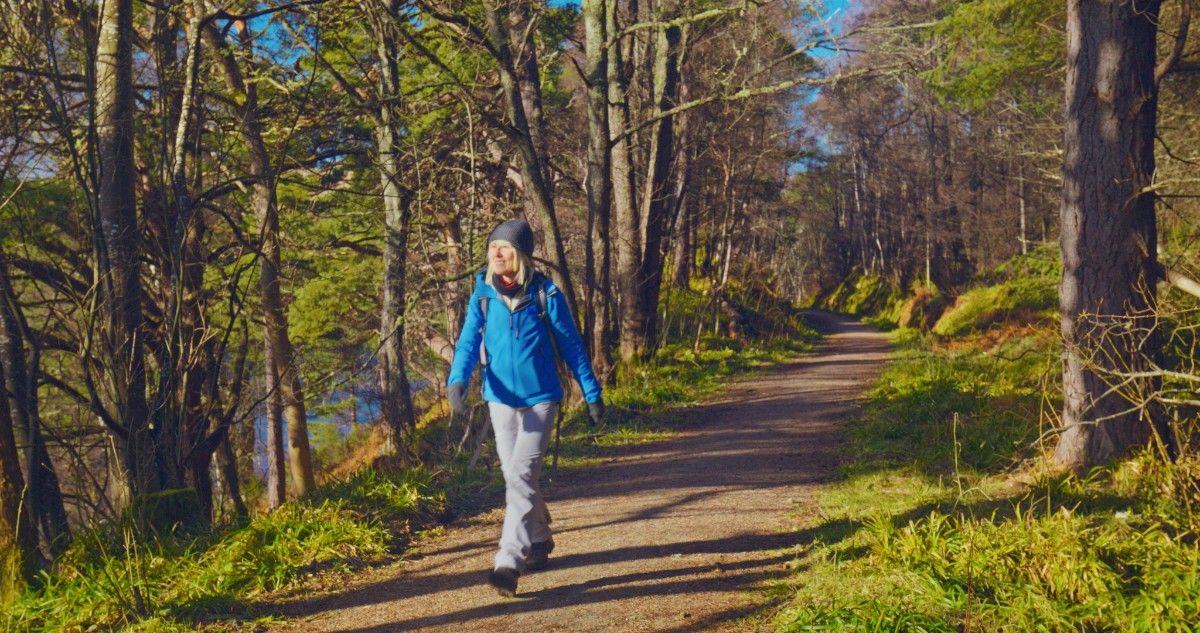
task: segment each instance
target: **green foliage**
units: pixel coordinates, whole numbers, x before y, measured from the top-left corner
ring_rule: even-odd
[[[22,246],[22,252],[38,244],[51,243],[61,238],[56,235],[56,227],[71,225],[71,216],[79,202],[70,184],[62,179],[47,178],[21,182],[18,186],[11,180],[0,183],[0,215],[0,240],[13,242]]]
[[[1189,631],[1200,614],[1199,549],[1182,543],[1152,518],[1137,515],[1136,510],[1088,513],[1084,507],[1067,508],[1051,498],[1026,495],[1000,503],[980,502],[946,512],[935,509],[907,521],[897,517],[876,517],[862,522],[857,534],[811,558],[821,581],[817,587],[807,587],[796,595],[797,605],[780,616],[781,631],[839,630],[860,631],[895,630],[960,631],[969,612],[973,631]],[[978,509],[992,510],[986,517],[973,513]],[[819,599],[819,590],[833,591]]]
[[[816,334],[805,322],[801,311],[788,301],[777,296],[766,275],[751,271],[740,279],[731,279],[715,298],[709,279],[691,279],[691,287],[684,289],[664,287],[660,297],[660,311],[667,315],[661,327],[669,344],[692,345],[700,332],[702,347],[725,346],[729,338],[730,325],[736,321],[736,339],[751,339],[765,344],[785,339],[804,341],[815,340]]]
[[[365,424],[355,425],[344,437],[340,429],[340,423],[333,421],[315,421],[309,420],[308,426],[314,462],[318,471],[327,471],[346,460],[356,449],[372,441],[374,426]]]
[[[1017,320],[1024,322],[1053,318],[1057,305],[1057,287],[1061,271],[1061,262],[1057,246],[1043,243],[1028,253],[1006,261],[977,279],[980,286],[963,294],[950,306],[950,299],[937,288],[914,284],[908,293],[904,293],[878,276],[856,273],[852,274],[815,302],[818,307],[853,315],[880,329],[905,328],[931,329],[938,335],[952,337],[983,330],[996,323]]]
[[[1026,317],[1031,316],[1053,318],[1058,303],[1057,280],[1049,277],[1031,277],[1017,279],[996,285],[977,288],[960,296],[953,306],[945,312],[932,328],[933,333],[943,336],[957,336],[973,331],[978,331],[1014,316]]]
[[[910,297],[899,304],[899,309],[896,320],[896,325],[901,328],[916,328],[927,331],[940,317],[946,308],[948,301],[947,297],[935,288],[930,289],[919,285]]]
[[[343,481],[337,481],[321,487],[312,495],[312,502],[341,503],[353,514],[368,520],[386,520],[394,530],[399,522],[425,522],[433,516],[442,514],[446,508],[446,498],[432,474],[422,469],[413,469],[401,471],[384,471],[368,468],[359,471]]]
[[[239,612],[243,601],[261,593],[286,587],[314,574],[335,570],[347,571],[384,556],[401,542],[411,526],[444,509],[444,497],[435,491],[435,482],[427,472],[415,471],[382,473],[368,470],[322,488],[314,497],[285,505],[242,526],[226,527],[196,538],[162,538],[147,542],[137,541],[132,530],[99,529],[79,535],[68,552],[59,559],[53,572],[42,577],[42,586],[21,596],[4,622],[8,630],[192,630],[195,620]]]
[[[982,109],[987,103],[999,98],[1015,99],[1027,110],[1047,111],[1058,103],[1058,93],[1036,90],[1061,70],[1065,63],[1066,41],[1062,25],[1065,16],[1062,3],[1051,0],[978,0],[971,2],[956,2],[956,8],[934,26],[934,34],[946,42],[937,67],[923,76],[941,100],[972,110]]]

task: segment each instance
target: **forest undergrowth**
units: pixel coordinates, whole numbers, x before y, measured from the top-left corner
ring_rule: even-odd
[[[470,449],[437,455],[443,440],[461,432],[454,421],[431,414],[421,432],[429,453],[422,468],[399,468],[390,460],[380,460],[343,477],[332,477],[313,494],[241,522],[225,523],[199,533],[176,532],[149,537],[129,524],[101,526],[76,538],[69,551],[0,616],[0,629],[16,631],[129,631],[256,630],[276,619],[260,606],[278,594],[339,588],[350,573],[400,557],[424,535],[454,518],[486,510],[502,502],[502,480],[491,446],[485,445],[476,464],[470,465]],[[665,439],[687,423],[683,409],[720,389],[727,379],[786,361],[809,349],[818,336],[789,303],[769,295],[765,287],[734,283],[723,290],[724,308],[716,309],[707,288],[668,291],[662,302],[672,305],[674,331],[650,361],[622,367],[616,385],[606,390],[607,418],[601,427],[590,426],[582,406],[568,411],[563,424],[560,471],[583,471],[616,447]],[[741,331],[730,337],[729,318],[736,313]]]
[[[897,348],[894,358],[870,393],[862,413],[849,425],[844,479],[821,493],[817,516],[801,517],[804,548],[787,580],[772,587],[782,606],[773,616],[773,629],[783,632],[968,631],[1196,631],[1200,620],[1200,549],[1197,542],[1197,461],[1194,455],[1194,419],[1181,421],[1182,458],[1166,463],[1153,448],[1079,476],[1045,467],[1060,406],[1061,370],[1057,322],[1049,316],[1057,300],[1044,292],[1055,275],[1049,251],[1019,258],[984,277],[979,287],[944,305],[944,313],[926,322],[927,331],[901,327],[890,332]],[[931,293],[890,294],[856,279],[858,303],[873,303],[876,324],[894,327],[904,305],[917,297],[929,305]],[[1010,291],[1015,286],[1033,290],[1025,294]],[[843,289],[841,302],[857,295]]]

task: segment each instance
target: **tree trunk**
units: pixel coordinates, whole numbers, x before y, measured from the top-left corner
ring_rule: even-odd
[[[235,518],[240,521],[248,518],[249,513],[242,497],[236,457],[228,430],[226,431],[221,439],[216,454],[217,461],[226,494],[234,506]]]
[[[587,245],[586,269],[587,315],[585,331],[590,332],[591,356],[595,370],[600,377],[610,375],[612,342],[609,311],[610,307],[610,270],[609,257],[612,181],[609,141],[608,98],[608,64],[606,51],[605,0],[583,0],[583,13],[586,41],[585,45],[586,65],[584,74],[587,88],[588,142],[586,189],[590,235]]]
[[[385,225],[383,297],[380,330],[381,346],[378,365],[382,416],[385,424],[388,452],[400,451],[403,458],[409,460],[413,458],[405,447],[415,427],[414,411],[405,357],[406,263],[409,233],[411,193],[400,185],[399,142],[402,132],[398,114],[398,100],[402,97],[398,64],[400,52],[396,38],[385,21],[379,20],[377,51],[380,66],[379,89],[380,101],[375,133],[378,154],[377,165],[382,186]]]
[[[19,454],[13,436],[13,421],[6,406],[0,406],[0,604],[8,604],[26,582],[33,580],[38,560],[37,541],[29,506],[25,501],[28,497],[21,471]],[[0,388],[7,389],[4,372],[0,370]]]
[[[154,423],[158,466],[163,488],[192,486],[199,496],[201,528],[211,522],[211,481],[206,466],[211,460],[211,453],[200,448],[208,428],[208,417],[202,410],[202,394],[207,372],[216,371],[210,363],[194,362],[194,356],[204,343],[203,309],[198,302],[203,293],[206,254],[203,250],[205,227],[202,216],[196,215],[186,170],[188,141],[193,135],[192,120],[198,94],[202,6],[195,6],[186,30],[187,50],[183,88],[179,96],[169,180],[174,201],[168,206],[159,195],[154,201],[161,210],[160,240],[166,257],[160,264],[162,268],[161,284],[167,293],[166,312],[152,348],[158,360],[158,384],[151,410]]]
[[[1058,464],[1079,471],[1121,455],[1151,437],[1147,413],[1117,391],[1109,392],[1113,372],[1139,371],[1154,352],[1153,343],[1138,335],[1155,306],[1156,224],[1153,193],[1147,191],[1154,173],[1157,90],[1154,79],[1158,0],[1137,3],[1072,0],[1068,2],[1068,69],[1066,86],[1067,116],[1064,140],[1065,165],[1061,225],[1062,278],[1060,289],[1061,326],[1065,345],[1063,431],[1054,455]],[[1142,393],[1152,386],[1141,380],[1129,389]]]
[[[39,529],[52,554],[59,554],[70,541],[70,530],[57,473],[51,460],[41,429],[37,391],[37,367],[26,363],[24,322],[10,279],[5,254],[0,250],[0,349],[2,369],[7,377],[7,406],[12,420],[14,438],[23,449],[24,479],[28,484],[29,492],[25,499],[31,519]]]
[[[691,271],[695,256],[695,250],[693,238],[695,219],[699,211],[699,195],[687,195],[678,221],[677,236],[674,248],[674,266],[672,284],[675,288],[683,290],[688,288]]]
[[[272,345],[264,343],[264,369],[266,389],[265,408],[266,412],[267,502],[268,509],[279,508],[286,500],[286,484],[285,451],[283,437],[283,406],[278,386],[279,372],[275,367]]]
[[[640,265],[641,241],[630,137],[626,136],[630,114],[625,68],[628,62],[628,44],[617,38],[609,49],[607,69],[610,139],[618,139],[611,147],[612,216],[616,224],[616,278],[614,286],[617,291],[618,327],[622,360],[631,360],[635,348],[632,342],[626,343],[628,333],[642,330],[644,325],[637,321],[638,272]],[[614,37],[620,32],[617,0],[606,0],[606,31]]]
[[[1026,185],[1024,175],[1024,163],[1019,167],[1018,180],[1018,194],[1019,216],[1019,241],[1022,254],[1028,254],[1027,221],[1026,192]]]
[[[513,42],[520,54],[516,61],[516,76],[529,127],[530,140],[538,157],[543,180],[551,196],[553,196],[553,186],[542,97],[539,64],[535,39],[535,31],[532,27],[531,2],[517,2],[512,22],[513,28],[510,33],[521,34],[524,38],[518,38]]]
[[[644,220],[643,253],[638,276],[639,290],[637,297],[639,317],[642,327],[636,339],[626,338],[636,349],[636,355],[645,355],[652,352],[656,340],[659,300],[664,260],[663,246],[671,213],[674,209],[674,190],[671,182],[672,168],[675,157],[675,116],[663,117],[653,125],[642,204],[642,216]],[[683,33],[679,26],[670,26],[659,30],[655,53],[653,81],[654,91],[654,115],[673,109],[678,102],[680,86],[680,65],[683,47]]]
[[[95,110],[98,174],[98,226],[96,262],[100,280],[99,288],[104,334],[100,339],[104,348],[92,353],[109,361],[109,396],[115,409],[112,413],[115,440],[123,470],[125,490],[129,498],[161,489],[155,465],[155,447],[149,423],[145,389],[145,366],[141,335],[142,319],[142,294],[139,277],[138,249],[139,235],[136,210],[134,148],[132,41],[133,33],[133,0],[112,0],[101,4],[95,78]]]
[[[200,525],[188,527],[208,528],[212,525],[213,509],[213,484],[211,474],[211,468],[214,454],[208,449],[195,454],[188,459],[186,464],[188,478],[196,494],[197,502],[197,518]]]
[[[220,54],[220,60],[227,87],[236,94],[241,104],[239,127],[247,147],[250,175],[254,176],[250,199],[260,230],[260,273],[259,284],[264,324],[264,343],[273,362],[265,363],[265,369],[278,375],[273,380],[268,376],[268,386],[274,381],[282,408],[282,415],[287,427],[288,445],[288,473],[293,492],[298,497],[316,488],[307,429],[307,422],[300,371],[288,333],[288,324],[280,283],[281,266],[278,210],[276,202],[276,173],[263,137],[263,126],[258,106],[256,84],[244,82],[236,61],[218,32],[210,26],[206,30],[205,37]]]

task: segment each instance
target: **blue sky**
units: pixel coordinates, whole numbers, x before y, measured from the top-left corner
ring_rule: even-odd
[[[827,0],[824,2],[825,8],[825,16],[832,19],[835,33],[840,29],[840,25],[847,15],[850,10],[851,4],[851,0]],[[836,55],[836,50],[825,48],[818,48],[813,51],[813,56],[818,58],[825,59],[832,57]]]

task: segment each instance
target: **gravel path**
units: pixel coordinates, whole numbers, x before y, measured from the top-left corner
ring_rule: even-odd
[[[785,573],[798,539],[789,529],[788,513],[812,508],[812,493],[836,472],[840,427],[887,358],[886,337],[845,318],[821,313],[813,315],[830,335],[813,356],[735,383],[713,401],[687,411],[691,420],[685,431],[669,440],[623,449],[603,465],[559,480],[547,491],[557,546],[547,570],[522,576],[516,599],[501,598],[482,582],[490,566],[502,514],[498,510],[448,528],[445,534],[421,544],[415,557],[366,573],[341,593],[280,604],[273,610],[292,619],[285,631],[371,632],[424,631],[541,633],[556,632],[676,632],[745,630],[738,620],[766,603],[760,584]]]

